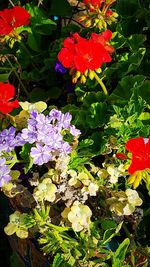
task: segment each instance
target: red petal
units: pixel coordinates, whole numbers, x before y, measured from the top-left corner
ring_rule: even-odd
[[[28,25],[30,22],[30,17],[31,17],[27,10],[21,7],[17,6],[16,6],[12,8],[13,14],[13,18],[14,22],[13,26],[15,27],[19,27],[24,25]]]
[[[0,83],[0,100],[5,101],[7,101],[13,98],[15,94],[15,89],[13,85],[6,83]]]
[[[0,101],[0,111],[4,114],[10,113],[14,108],[18,108],[19,107],[19,103],[18,100],[17,100],[10,102],[6,102]]]
[[[105,30],[102,34],[102,35],[105,39],[107,41],[111,39],[112,37],[112,32],[109,30]]]

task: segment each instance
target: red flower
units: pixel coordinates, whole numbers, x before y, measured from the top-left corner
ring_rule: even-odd
[[[10,113],[14,108],[18,108],[19,107],[19,103],[18,100],[10,101],[14,98],[15,94],[15,89],[13,85],[9,84],[7,84],[0,82],[0,112],[2,112],[4,114]]]
[[[21,7],[16,6],[10,9],[5,9],[1,11],[0,12],[0,35],[7,35],[16,28],[24,25],[28,25],[30,21],[30,14],[25,9]]]
[[[112,53],[114,52],[114,48],[107,43],[107,41],[109,41],[112,37],[112,32],[110,30],[106,30],[101,34],[92,33],[91,37],[95,43],[98,43],[102,45],[108,53]],[[104,62],[108,62],[110,61],[106,61]],[[111,57],[110,60],[111,62]]]
[[[106,11],[106,17],[108,17],[112,16],[113,13],[112,10],[111,11],[110,9]]]
[[[103,1],[104,0],[83,0],[83,3],[87,5],[93,5],[91,6],[96,7],[100,8]]]
[[[128,170],[129,173],[132,174],[137,171],[139,170],[143,170],[147,168],[150,168],[150,137],[148,138],[139,137],[137,138],[133,138],[128,141],[126,145],[126,149],[130,152],[132,153],[132,162]]]
[[[72,36],[65,39],[64,42],[64,46],[61,50],[58,55],[58,58],[62,65],[67,68],[83,73],[87,70],[95,70],[101,67],[101,65],[105,62],[110,62],[111,60],[109,53],[111,53],[115,50],[106,42],[111,38],[112,34],[111,31],[107,30],[102,34],[95,34],[93,33],[90,39],[83,38],[78,35],[78,33],[73,34]]]

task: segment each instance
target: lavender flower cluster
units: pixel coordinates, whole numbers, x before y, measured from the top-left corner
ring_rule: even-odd
[[[68,130],[72,136],[76,137],[80,134],[80,130],[76,129],[74,125],[71,125],[72,116],[68,113],[63,114],[62,112],[55,109],[50,111],[49,115],[45,116],[44,114],[40,114],[36,111],[32,111],[28,120],[28,124],[27,128],[23,129],[21,135],[22,139],[27,142],[36,146],[31,148],[30,156],[33,158],[33,163],[39,165],[46,163],[51,160],[58,156],[66,155],[71,152],[71,147],[68,142],[63,140],[63,131]]]
[[[16,130],[13,126],[8,129],[4,129],[0,134],[0,187],[2,187],[4,183],[6,183],[11,180],[10,174],[10,170],[7,165],[8,163],[7,159],[13,159],[11,153],[15,147],[22,146],[27,143],[34,145],[31,149],[30,154],[34,164],[41,165],[49,161],[54,159],[59,156],[61,157],[65,156],[71,152],[71,146],[64,139],[65,132],[67,131],[74,137],[79,136],[81,132],[77,129],[71,124],[72,116],[68,113],[63,114],[62,112],[55,109],[50,111],[49,115],[45,116],[44,114],[40,114],[36,111],[32,111],[28,120],[27,124],[27,128],[23,129],[20,133],[16,133]]]
[[[8,129],[4,129],[1,133],[0,131],[0,155],[4,153],[4,152],[8,153],[12,151],[15,147],[24,145],[25,143],[26,142],[22,139],[21,134],[21,133],[16,134],[16,130],[13,126]]]
[[[6,162],[7,157],[9,159],[11,158],[8,153],[11,152],[15,147],[24,145],[25,143],[21,136],[21,133],[17,134],[16,133],[16,129],[13,127],[8,128],[10,129],[5,129],[1,132],[0,133],[0,187],[2,187],[4,183],[8,183],[11,179],[10,173],[10,169],[8,167],[6,163]],[[7,155],[8,154],[8,157]]]

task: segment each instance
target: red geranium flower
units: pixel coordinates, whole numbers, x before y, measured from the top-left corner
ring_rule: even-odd
[[[0,35],[7,35],[16,28],[24,25],[28,25],[30,21],[30,13],[29,15],[28,11],[21,7],[17,6],[14,7],[10,9],[5,9],[1,11],[0,12]]]
[[[87,5],[93,5],[91,6],[96,7],[100,8],[103,1],[104,0],[83,0],[83,3]]]
[[[139,170],[143,170],[147,168],[150,168],[150,137],[148,138],[139,137],[137,138],[133,138],[128,141],[126,145],[126,149],[130,152],[132,153],[132,162],[128,170],[129,173],[132,174],[137,171]]]
[[[13,85],[9,84],[7,84],[0,82],[0,112],[2,112],[4,114],[10,113],[14,108],[18,108],[19,107],[19,103],[18,100],[10,101],[14,98],[15,94],[15,89]]]
[[[110,57],[110,53],[111,53],[115,50],[106,42],[111,38],[112,34],[111,31],[107,30],[102,34],[95,34],[93,33],[90,39],[83,38],[78,35],[78,33],[73,34],[72,36],[65,39],[64,42],[64,46],[61,50],[58,55],[58,58],[61,63],[64,67],[69,68],[72,70],[78,71],[82,73],[85,73],[85,71],[90,70],[95,70],[101,67],[101,65],[105,62],[110,62],[112,58]]]

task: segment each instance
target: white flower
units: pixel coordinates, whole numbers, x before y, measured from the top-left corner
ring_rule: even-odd
[[[107,168],[107,172],[109,173],[110,177],[110,183],[114,184],[118,182],[118,178],[123,175],[124,170],[125,172],[124,165],[122,164],[120,164],[119,167],[114,167],[114,165],[109,165]]]
[[[129,189],[128,188],[125,192],[128,198],[128,201],[131,205],[138,206],[142,205],[142,201],[143,202],[141,198],[139,196],[136,190]]]
[[[33,195],[36,200],[38,201],[42,201],[46,200],[47,201],[52,202],[54,201],[56,197],[55,194],[57,190],[57,187],[52,182],[50,178],[45,178],[34,190],[34,191]]]
[[[72,225],[72,228],[76,231],[78,232],[86,228],[89,228],[90,220],[92,213],[90,209],[87,205],[84,205],[76,201],[70,209],[70,210],[71,211],[67,210],[68,214],[67,217],[69,221]]]
[[[92,182],[91,182],[88,187],[88,189],[90,196],[96,196],[97,190],[98,192],[99,186],[98,185]]]

